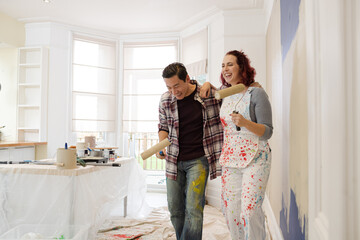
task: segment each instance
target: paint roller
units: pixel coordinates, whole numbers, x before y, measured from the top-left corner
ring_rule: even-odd
[[[165,148],[171,144],[171,143],[167,138],[163,140],[150,148],[142,153],[141,154],[142,159],[144,160],[156,153],[160,151]]]
[[[215,92],[215,98],[219,100],[224,98],[241,92],[245,89],[245,85],[243,84],[237,84],[237,85],[224,89]]]

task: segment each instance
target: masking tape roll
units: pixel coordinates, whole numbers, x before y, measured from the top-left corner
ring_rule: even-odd
[[[85,142],[77,142],[76,145],[76,149],[79,150],[87,149],[87,146]]]
[[[243,84],[237,84],[237,85],[224,89],[220,90],[215,93],[215,98],[219,100],[220,99],[222,99],[228,96],[236,94],[241,92],[245,89],[245,85]]]
[[[57,151],[57,163],[63,163],[63,166],[60,165],[62,164],[57,164],[57,167],[63,169],[73,169],[77,167],[76,165],[77,161],[76,153],[76,149],[70,149],[58,148]]]
[[[165,148],[171,144],[169,140],[166,138],[157,144],[153,146],[147,150],[142,153],[141,154],[142,159],[144,160],[156,153],[160,151]]]

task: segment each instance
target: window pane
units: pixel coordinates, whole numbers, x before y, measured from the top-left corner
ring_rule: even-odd
[[[116,94],[115,74],[115,70],[84,66],[74,65],[73,70],[73,91],[87,92],[105,94]]]
[[[94,43],[74,40],[74,48],[73,61],[75,64],[79,64],[109,68],[115,68],[116,57],[115,52],[115,46],[102,45],[98,43]]]
[[[73,119],[99,120],[115,120],[116,113],[114,112],[115,106],[115,96],[103,95],[86,94],[78,93],[73,93]]]
[[[174,62],[177,57],[176,53],[177,53],[175,46],[151,46],[147,47],[124,47],[124,69],[136,69],[153,68],[157,68],[161,69],[165,68],[169,64]]]
[[[124,96],[123,99],[124,103],[123,110],[123,120],[158,120],[158,108],[160,99],[160,95],[156,96]]]
[[[114,131],[115,129],[115,121],[104,121],[86,120],[73,120],[73,131],[82,132],[105,132]]]
[[[161,94],[167,91],[166,86],[162,77],[162,70],[124,70],[124,94]]]
[[[140,133],[157,133],[158,131],[158,121],[123,121],[123,132]]]

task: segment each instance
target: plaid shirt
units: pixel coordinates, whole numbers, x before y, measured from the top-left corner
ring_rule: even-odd
[[[200,88],[195,80],[191,80],[190,84],[196,84],[197,87],[194,99],[200,102],[202,106],[203,124],[203,145],[206,158],[207,157],[209,165],[210,179],[215,179],[216,177],[221,175],[221,167],[219,164],[219,158],[221,153],[223,140],[223,130],[220,119],[219,113],[220,111],[221,101],[216,100],[213,96],[203,99],[199,97]],[[166,92],[161,97],[159,108],[159,126],[158,124],[159,131],[163,131],[168,132],[168,138],[171,143],[167,150],[166,161],[166,177],[176,180],[177,172],[177,157],[179,153],[179,121],[177,99],[170,92]]]

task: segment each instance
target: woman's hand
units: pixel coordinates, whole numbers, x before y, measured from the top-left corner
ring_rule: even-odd
[[[237,113],[232,113],[230,115],[232,119],[232,123],[233,121],[235,125],[239,127],[244,127],[251,132],[260,137],[264,135],[265,131],[265,125],[263,124],[256,123],[246,119],[241,114]]]
[[[248,121],[248,120],[244,118],[241,114],[237,113],[231,113],[230,115],[232,119],[232,121],[236,126],[240,127],[244,127],[245,125]]]
[[[209,97],[212,90],[212,86],[211,86],[210,82],[205,82],[200,88],[200,97],[203,98],[207,98]]]

